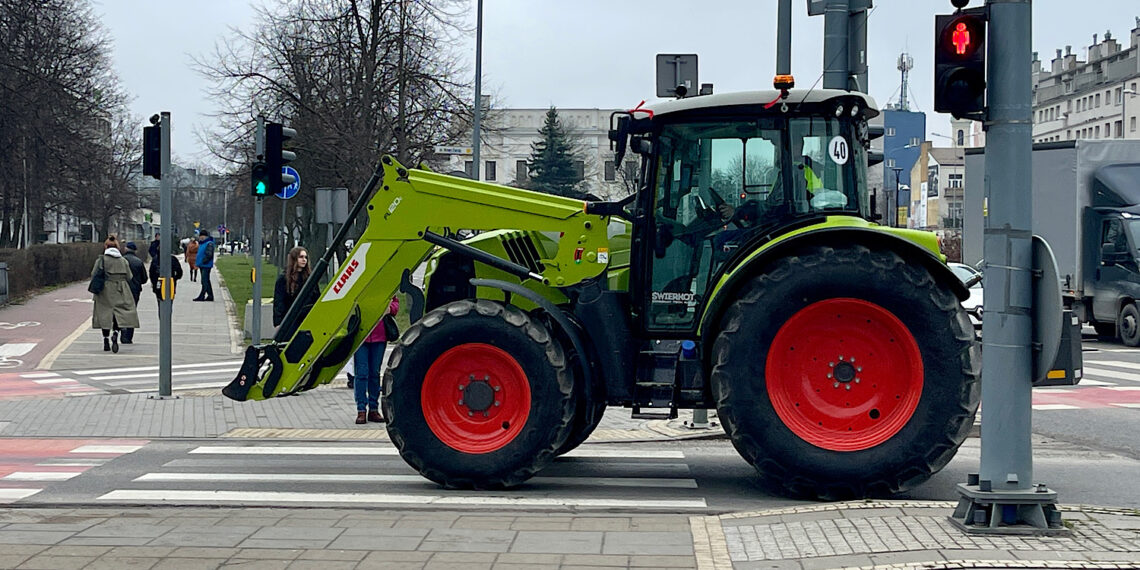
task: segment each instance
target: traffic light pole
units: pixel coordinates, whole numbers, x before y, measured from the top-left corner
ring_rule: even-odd
[[[255,196],[253,233],[251,241],[251,252],[253,256],[252,289],[251,344],[256,345],[261,343],[261,318],[262,314],[261,299],[261,287],[262,279],[261,275],[262,255],[262,221],[263,197]],[[259,115],[256,120],[255,141],[255,162],[261,160],[265,153],[264,143],[265,137],[265,119],[263,115]]]
[[[1024,534],[1028,528],[1037,534],[1067,534],[1056,507],[1057,493],[1033,482],[1031,428],[1033,271],[1032,234],[1032,100],[1030,68],[1024,63],[1031,60],[1031,0],[986,0],[989,13],[988,103],[985,178],[990,211],[985,231],[984,255],[986,262],[986,317],[983,321],[984,366],[982,371],[981,398],[984,405],[980,470],[958,487],[961,498],[951,520],[970,533]]]
[[[174,294],[174,282],[171,278],[172,274],[171,260],[173,239],[172,184],[170,175],[171,161],[171,113],[162,111],[160,120],[161,138],[161,155],[160,213],[161,219],[159,260],[162,298],[159,303],[160,336],[159,341],[159,399],[172,398],[172,306]]]

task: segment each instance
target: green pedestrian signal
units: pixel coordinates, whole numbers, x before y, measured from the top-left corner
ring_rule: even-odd
[[[258,162],[253,165],[251,169],[251,194],[256,197],[263,197],[270,194],[268,170],[264,163]]]

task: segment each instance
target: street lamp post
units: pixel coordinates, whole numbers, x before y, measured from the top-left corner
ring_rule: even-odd
[[[891,170],[894,171],[896,178],[896,183],[894,195],[894,202],[895,206],[893,211],[889,213],[890,217],[888,227],[897,227],[900,193],[900,175],[903,168],[899,167],[891,167]]]
[[[1123,95],[1122,100],[1122,128],[1121,130],[1122,138],[1127,139],[1129,130],[1127,110],[1127,101],[1132,97],[1138,94],[1136,90],[1129,88],[1125,88],[1121,91]]]

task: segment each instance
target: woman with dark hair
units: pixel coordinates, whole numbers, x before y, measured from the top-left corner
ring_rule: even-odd
[[[102,274],[103,288],[94,294],[94,303],[92,327],[102,331],[104,351],[119,352],[119,329],[140,327],[134,299],[129,283],[134,277],[130,265],[119,250],[116,236],[109,234],[104,243],[105,251],[95,262],[92,272],[92,277],[95,281],[98,274]]]
[[[273,323],[275,327],[280,326],[311,272],[307,250],[302,247],[295,247],[288,253],[285,271],[278,278],[275,284],[273,303]],[[319,290],[315,289],[304,302],[305,310],[319,299]]]

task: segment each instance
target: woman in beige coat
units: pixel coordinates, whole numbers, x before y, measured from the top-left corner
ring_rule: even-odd
[[[140,328],[135,302],[128,283],[133,276],[128,262],[119,251],[116,237],[112,235],[105,240],[105,251],[96,261],[92,271],[93,279],[100,270],[105,274],[104,287],[94,298],[94,305],[92,327],[103,331],[104,351],[118,352],[118,331],[122,328]]]

